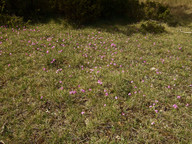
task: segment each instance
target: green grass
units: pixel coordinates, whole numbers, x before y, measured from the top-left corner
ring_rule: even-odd
[[[188,143],[192,143],[192,42],[192,35],[179,32],[180,28],[184,31],[192,31],[192,27],[170,27],[166,26],[166,33],[156,35],[147,33],[149,34],[144,35],[135,29],[131,30],[134,27],[138,27],[139,24],[130,25],[105,25],[101,28],[88,27],[80,29],[67,28],[62,25],[53,23],[47,24],[40,24],[23,29],[0,28],[0,139],[6,143],[99,143]],[[73,91],[76,94],[69,94]],[[177,108],[173,107],[177,104]]]

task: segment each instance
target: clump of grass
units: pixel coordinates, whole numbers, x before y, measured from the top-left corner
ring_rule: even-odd
[[[149,32],[150,33],[155,33],[156,34],[165,32],[165,27],[161,25],[161,24],[156,21],[145,21],[147,22],[143,22],[141,25],[141,30],[140,28],[141,32],[145,33]]]

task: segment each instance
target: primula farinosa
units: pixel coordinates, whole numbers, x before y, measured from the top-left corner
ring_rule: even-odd
[[[76,91],[71,91],[68,93],[72,94],[76,94]]]
[[[84,93],[86,91],[84,89],[80,89],[82,90],[80,91]]]
[[[180,97],[182,96],[177,96],[178,99],[182,98]]]
[[[175,109],[178,108],[178,107],[175,103],[173,106]]]
[[[102,83],[99,79],[98,82],[99,84],[103,84]]]
[[[115,47],[117,46],[113,43],[112,42],[111,47]]]
[[[155,110],[156,113],[158,113],[158,110]]]
[[[83,110],[81,113],[82,115],[86,113],[84,112]]]

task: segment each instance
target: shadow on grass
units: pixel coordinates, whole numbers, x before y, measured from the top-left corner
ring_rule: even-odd
[[[122,19],[116,18],[108,20],[100,20],[95,22],[88,25],[77,25],[74,23],[70,23],[70,24],[60,15],[51,15],[49,16],[43,16],[36,18],[35,17],[33,23],[32,21],[32,25],[35,24],[44,24],[48,23],[53,22],[57,24],[60,24],[64,26],[64,28],[70,27],[74,29],[83,29],[88,27],[91,28],[96,29],[99,31],[103,31],[114,34],[122,34],[128,36],[138,33],[144,34],[149,33],[157,34],[166,33],[166,31],[158,33],[154,33],[151,31],[142,31],[141,26],[141,20],[139,21],[128,19]],[[192,26],[192,7],[189,7],[185,5],[186,6],[180,6],[170,7],[172,16],[167,23],[168,23],[169,26],[177,27],[178,26],[188,26],[191,24]]]
[[[138,21],[130,21],[123,19],[115,19],[111,20],[107,20],[99,21],[98,22],[91,25],[88,25],[88,27],[96,29],[99,31],[102,31],[114,34],[118,34],[116,33],[122,34],[127,36],[131,36],[132,34],[140,32],[139,31],[139,29],[136,25],[137,22],[140,22]]]
[[[160,22],[151,20],[145,21],[139,20],[141,21],[128,21],[124,19],[114,19],[116,20],[106,21],[100,21],[91,25],[81,27],[81,29],[88,27],[93,29],[97,29],[98,31],[102,31],[107,32],[113,34],[122,34],[128,36],[130,36],[139,33],[145,35],[148,33],[150,33],[156,35],[164,33],[168,33],[167,32]]]
[[[62,23],[64,19],[65,18],[60,15],[56,15],[58,14],[54,15],[50,15],[46,16],[48,15],[36,16],[31,17],[27,18],[29,17],[25,18],[26,22],[27,20],[31,20],[31,25],[42,24],[46,24],[51,22],[52,21],[58,24],[62,24]]]

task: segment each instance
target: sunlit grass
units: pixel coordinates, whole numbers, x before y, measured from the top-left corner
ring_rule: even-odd
[[[88,27],[83,29],[64,28],[62,25],[52,23],[48,24],[31,26],[27,28],[15,29],[0,27],[0,35],[0,119],[0,139],[7,143],[188,143],[192,142],[192,66],[192,50],[191,35],[178,32],[181,28],[186,31],[191,31],[190,27],[179,27],[175,28],[166,26],[167,33],[157,35],[149,34],[144,35],[137,30],[131,31],[129,26],[108,26],[101,28]]]

